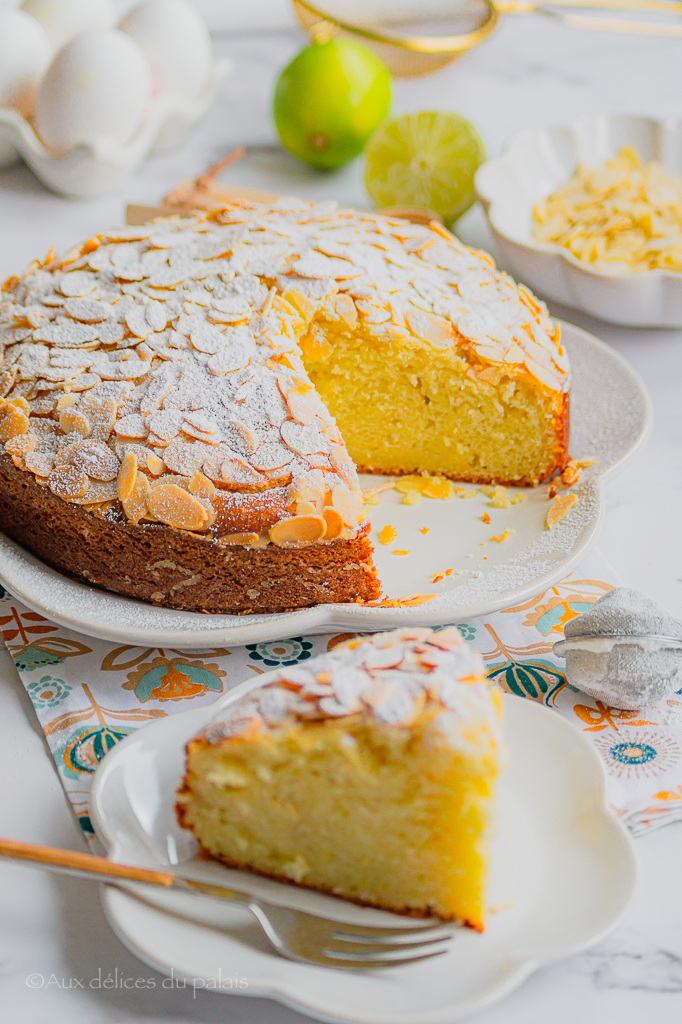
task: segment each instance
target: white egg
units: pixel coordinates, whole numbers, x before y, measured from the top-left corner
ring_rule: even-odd
[[[118,27],[136,41],[147,56],[152,70],[154,95],[170,95],[185,99],[194,99],[203,93],[208,84],[213,60],[210,36],[205,23],[193,7],[184,0],[145,0],[130,11],[120,23]]]
[[[78,34],[95,28],[110,28],[115,24],[116,16],[111,0],[22,0],[21,9],[38,21],[46,32],[53,54]]]
[[[18,10],[1,10],[0,15],[0,107],[13,107],[27,118],[32,113],[35,97],[40,80],[50,60],[50,49],[46,34],[41,26],[27,14]]]
[[[124,144],[135,135],[147,113],[151,97],[151,76],[148,63],[139,46],[126,35],[116,30],[98,29],[79,35],[58,52],[39,88],[35,106],[35,129],[46,147],[57,150],[66,150],[77,144],[105,139]]]

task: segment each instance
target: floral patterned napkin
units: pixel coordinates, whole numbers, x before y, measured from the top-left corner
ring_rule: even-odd
[[[215,701],[217,697],[243,680],[277,667],[303,662],[354,635],[349,633],[301,637],[228,649],[220,647],[193,651],[117,646],[61,628],[5,594],[0,600],[0,627],[4,641],[34,707],[65,790],[87,838],[94,836],[88,813],[89,789],[96,767],[110,749],[149,720]],[[456,623],[471,646],[483,655],[491,679],[504,690],[547,705],[572,722],[593,742],[608,770],[610,803],[635,835],[682,818],[682,699],[671,699],[640,712],[615,709],[581,693],[564,679],[563,662],[552,656],[552,644],[562,637],[564,624],[587,608],[613,586],[614,572],[597,552],[590,554],[570,577],[525,602],[483,618]]]

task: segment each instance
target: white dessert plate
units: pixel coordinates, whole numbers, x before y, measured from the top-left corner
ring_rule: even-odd
[[[370,507],[373,540],[386,524],[398,530],[394,545],[375,544],[374,559],[386,596],[393,600],[416,594],[436,596],[423,604],[399,607],[328,604],[277,615],[228,615],[193,613],[161,608],[78,583],[50,568],[14,542],[0,535],[0,581],[19,601],[58,624],[101,639],[138,646],[189,649],[272,641],[302,634],[318,634],[337,630],[372,631],[407,625],[439,625],[481,615],[525,601],[567,575],[595,541],[604,509],[603,485],[642,445],[652,425],[651,403],[639,377],[613,349],[586,332],[565,323],[562,333],[573,369],[570,452],[575,459],[598,461],[572,489],[579,500],[553,530],[546,530],[547,486],[521,490],[524,501],[507,509],[491,508],[489,498],[471,484],[466,489],[476,495],[468,501],[456,496],[446,501],[424,498],[416,505],[405,505],[400,494],[390,489],[380,495],[380,504]],[[375,487],[389,480],[385,477],[365,476],[363,487]],[[449,569],[454,572],[434,584],[430,578]],[[491,540],[510,532],[504,542]],[[410,552],[404,555],[393,554],[395,549]],[[481,521],[487,511],[491,524]]]
[[[571,179],[579,162],[597,166],[616,155],[624,145],[635,149],[645,163],[660,161],[668,172],[682,177],[682,120],[663,121],[637,115],[607,114],[585,116],[567,127],[528,129],[511,138],[500,157],[489,161],[477,172],[475,186],[486,213],[504,267],[539,294],[613,323],[631,326],[682,327],[682,273],[660,269],[628,274],[604,271],[578,259],[564,247],[536,242],[533,237],[533,207]]]
[[[485,1007],[515,989],[538,967],[578,953],[607,934],[625,915],[636,885],[636,864],[632,841],[606,805],[604,767],[593,746],[557,713],[523,698],[504,695],[509,763],[500,784],[498,833],[492,853],[489,920],[484,935],[463,928],[453,939],[450,952],[418,964],[361,974],[292,963],[273,952],[246,910],[209,899],[131,887],[132,891],[103,886],[103,903],[109,922],[123,943],[144,962],[197,988],[270,998],[323,1021],[363,1024],[445,1024]],[[98,767],[91,793],[91,815],[97,834],[113,861],[164,868],[171,864],[189,877],[241,886],[272,901],[355,924],[395,924],[396,917],[196,858],[194,837],[178,827],[173,810],[175,791],[184,770],[184,745],[218,708],[267,679],[265,675],[236,687],[221,703],[157,720],[115,747]]]

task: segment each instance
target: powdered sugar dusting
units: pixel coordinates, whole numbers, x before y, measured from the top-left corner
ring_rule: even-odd
[[[468,350],[476,365],[502,364],[528,374],[555,392],[568,388],[568,366],[555,328],[542,305],[494,268],[487,257],[467,249],[436,225],[429,228],[338,208],[336,204],[285,200],[271,205],[247,204],[196,217],[107,232],[65,257],[44,266],[34,264],[0,304],[0,341],[7,347],[0,381],[4,403],[0,408],[0,437],[17,467],[34,473],[62,498],[102,509],[115,500],[81,479],[88,466],[78,454],[85,441],[98,440],[122,460],[131,442],[145,447],[158,467],[168,447],[173,453],[165,469],[180,474],[177,443],[192,443],[192,463],[214,486],[202,496],[212,508],[207,520],[189,517],[199,532],[220,531],[223,492],[286,488],[286,495],[272,500],[280,518],[298,520],[301,504],[318,515],[330,504],[345,522],[340,536],[352,536],[361,524],[357,477],[335,424],[312,387],[301,362],[297,341],[316,313],[332,319],[359,318],[378,337],[399,338],[414,334],[437,349],[457,344]],[[124,514],[132,522],[156,521],[152,462],[139,458],[135,477],[117,491]],[[291,530],[277,531],[286,546],[308,543],[292,521]]]
[[[457,749],[487,748],[499,738],[499,709],[494,701],[481,656],[470,650],[455,626],[437,632],[424,628],[408,628],[349,641],[312,660],[304,667],[282,668],[275,680],[250,692],[221,711],[199,735],[213,745],[241,736],[296,722],[312,722],[327,719],[344,719],[362,714],[379,724],[408,729],[423,715],[429,742],[444,742]]]

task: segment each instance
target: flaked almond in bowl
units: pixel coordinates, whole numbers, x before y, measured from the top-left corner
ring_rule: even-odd
[[[483,204],[503,265],[545,297],[608,321],[629,326],[682,327],[682,240],[679,201],[682,194],[682,123],[628,115],[601,115],[582,118],[567,128],[541,128],[525,131],[511,139],[501,157],[489,161],[476,175],[476,191]]]

